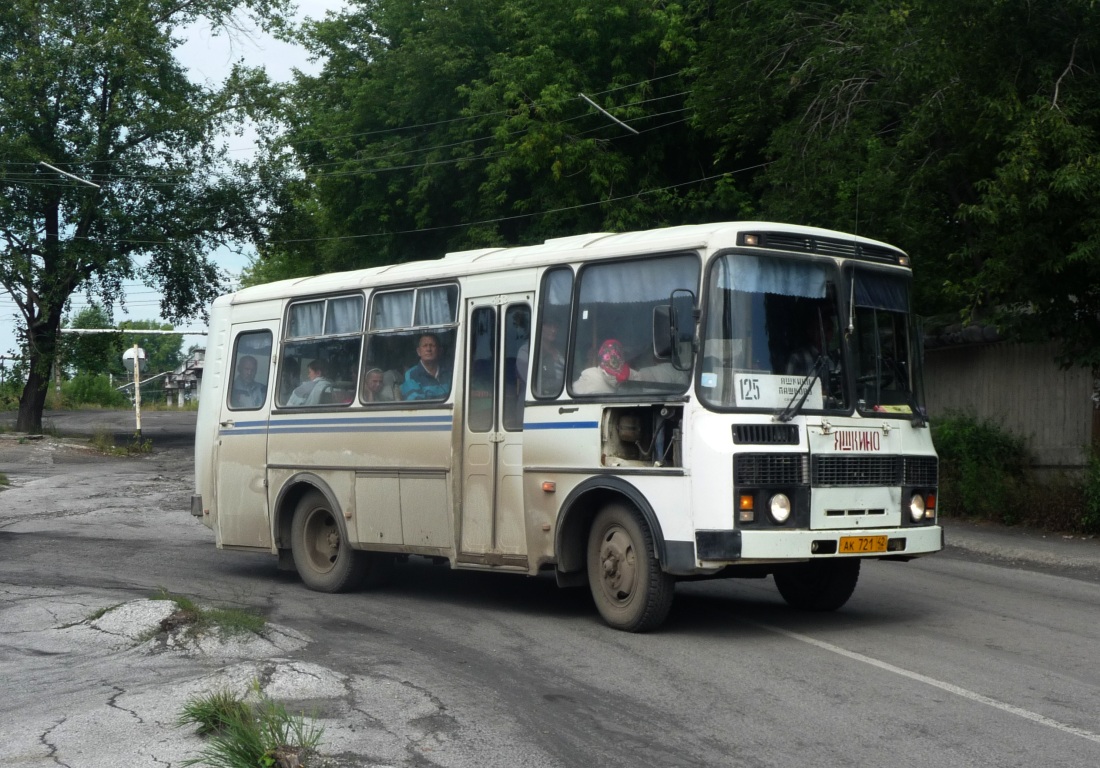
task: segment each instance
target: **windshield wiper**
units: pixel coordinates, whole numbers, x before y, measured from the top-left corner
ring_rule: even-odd
[[[788,422],[801,408],[812,390],[814,381],[821,376],[830,361],[826,354],[822,354],[817,359],[812,369],[801,382],[788,403],[783,409],[774,415],[774,420],[781,422]]]

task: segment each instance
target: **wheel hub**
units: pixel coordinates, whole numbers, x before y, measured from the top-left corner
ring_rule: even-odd
[[[603,541],[600,552],[600,561],[602,569],[602,582],[609,595],[618,600],[624,600],[630,597],[633,590],[636,577],[636,565],[633,544],[629,536],[621,528],[617,527],[608,532]]]

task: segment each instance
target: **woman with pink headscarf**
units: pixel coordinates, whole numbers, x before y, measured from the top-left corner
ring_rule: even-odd
[[[620,384],[626,380],[636,378],[635,373],[626,362],[622,344],[617,339],[608,339],[601,344],[597,358],[597,365],[584,370],[572,386],[573,393],[578,395],[607,394],[616,392]]]

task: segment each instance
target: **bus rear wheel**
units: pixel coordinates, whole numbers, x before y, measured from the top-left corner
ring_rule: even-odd
[[[589,584],[597,609],[607,624],[613,628],[631,632],[643,632],[656,628],[665,620],[671,607],[675,585],[675,579],[662,571],[654,553],[652,534],[634,510],[624,504],[612,504],[603,508],[596,516],[589,533],[587,556],[587,569]]]
[[[774,572],[773,576],[778,590],[789,606],[801,610],[824,612],[837,610],[845,604],[854,592],[858,579],[861,561],[857,558],[814,561],[787,566]]]
[[[345,539],[334,513],[326,497],[318,491],[310,491],[300,500],[295,510],[292,526],[291,546],[294,563],[301,579],[310,589],[331,593],[347,591],[361,585],[367,573],[368,562],[363,552],[353,550]]]

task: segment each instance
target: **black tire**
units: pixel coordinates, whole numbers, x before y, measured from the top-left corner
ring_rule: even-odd
[[[845,604],[854,592],[858,579],[861,561],[857,559],[835,559],[814,561],[784,567],[773,574],[776,585],[781,595],[788,605],[795,609],[819,612],[835,611]]]
[[[292,526],[291,547],[295,567],[301,579],[312,590],[332,593],[348,591],[362,585],[367,574],[369,564],[364,552],[352,549],[342,534],[340,526],[326,497],[318,491],[309,491],[299,502],[295,510]]]
[[[663,572],[654,554],[652,534],[636,512],[624,504],[615,503],[607,506],[598,513],[589,532],[587,559],[587,570],[590,589],[597,608],[605,622],[613,628],[630,632],[645,632],[658,627],[668,615],[674,594],[675,582],[673,577]]]

